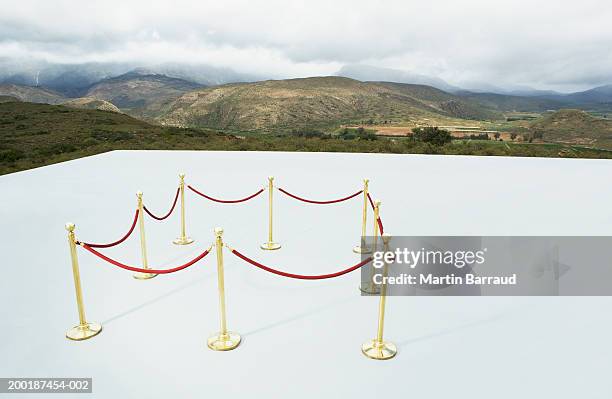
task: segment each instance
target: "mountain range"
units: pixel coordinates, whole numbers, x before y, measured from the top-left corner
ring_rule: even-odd
[[[568,94],[522,89],[522,95],[474,92],[455,87],[439,79],[402,71],[358,65],[347,65],[334,76],[293,79],[237,82],[241,78],[250,78],[227,71],[167,64],[149,68],[134,68],[124,71],[130,66],[119,64],[85,64],[77,66],[48,66],[39,70],[36,76],[36,84],[32,84],[32,69],[0,76],[0,95],[3,101],[12,98],[27,102],[62,104],[89,109],[93,108],[125,113],[150,122],[176,126],[198,126],[229,130],[272,131],[299,127],[330,126],[371,121],[375,123],[452,124],[460,120],[501,121],[508,112],[541,112],[571,108],[612,112],[612,85],[598,87],[586,91]]]
[[[143,66],[126,63],[94,63],[72,64],[54,64],[43,62],[30,62],[9,60],[0,58],[0,83],[47,88],[70,98],[83,97],[91,87],[103,80],[120,76],[132,72],[154,75],[164,75],[168,77],[182,79],[198,85],[216,85],[228,83],[256,81],[263,78],[253,75],[240,73],[228,68],[223,68],[206,65],[197,65],[170,63]]]

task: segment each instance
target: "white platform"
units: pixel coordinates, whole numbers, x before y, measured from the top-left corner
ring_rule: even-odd
[[[136,202],[135,191],[143,190],[146,205],[159,213],[166,212],[177,184],[177,173],[185,171],[189,183],[211,195],[226,198],[245,196],[265,185],[267,175],[274,175],[279,186],[308,197],[326,199],[347,195],[360,189],[362,177],[370,177],[373,196],[383,201],[382,214],[387,232],[398,235],[612,235],[612,161],[444,156],[302,153],[119,151],[0,177],[0,204],[2,256],[0,287],[0,377],[93,377],[93,398],[235,397],[250,398],[377,397],[444,398],[610,398],[612,390],[609,367],[612,356],[612,298],[603,297],[565,298],[443,297],[389,298],[385,336],[400,347],[397,358],[384,362],[369,360],[360,353],[361,344],[375,335],[378,299],[359,296],[358,273],[327,281],[295,281],[265,273],[226,253],[226,283],[229,328],[244,335],[241,347],[225,354],[206,349],[206,337],[218,329],[218,307],[214,256],[183,272],[143,282],[79,249],[87,317],[104,325],[102,334],[86,342],[71,342],[64,338],[65,330],[78,322],[64,224],[67,220],[76,223],[78,239],[105,242],[119,238],[129,226]],[[257,248],[266,238],[267,203],[265,195],[242,205],[217,205],[187,192],[188,232],[197,242],[185,248],[170,244],[178,233],[178,212],[167,223],[146,219],[150,265],[165,268],[184,262],[212,243],[214,226],[223,226],[227,243],[264,263],[297,273],[330,273],[360,260],[350,250],[359,240],[361,199],[337,205],[321,206],[300,203],[275,193],[276,238],[284,245],[279,252],[265,253]],[[131,264],[139,265],[139,246],[136,234],[121,247],[103,252]]]

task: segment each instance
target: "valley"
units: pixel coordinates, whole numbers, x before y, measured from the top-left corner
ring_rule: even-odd
[[[195,150],[345,152],[411,154],[439,154],[501,156],[599,158],[612,158],[612,151],[561,143],[519,143],[478,140],[456,140],[442,146],[416,141],[408,137],[386,137],[337,134],[323,134],[313,130],[293,131],[283,134],[257,134],[247,135],[231,134],[213,129],[193,128],[154,125],[122,113],[92,109],[73,108],[68,106],[9,101],[0,104],[0,174],[10,173],[114,150]]]
[[[0,170],[5,173],[115,149],[190,149],[377,152],[608,158],[612,147],[612,91],[604,87],[570,95],[540,94],[532,96],[468,92],[456,89],[453,93],[422,84],[362,81],[340,76],[332,76],[226,84],[207,86],[191,81],[143,70],[134,70],[114,77],[107,77],[83,87],[55,90],[47,87],[0,83]],[[441,147],[413,141],[412,128],[437,127],[450,132],[453,141]],[[67,97],[65,92],[78,92],[81,97]]]

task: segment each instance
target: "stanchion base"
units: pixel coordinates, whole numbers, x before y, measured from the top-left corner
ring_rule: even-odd
[[[217,333],[209,337],[207,341],[207,346],[211,349],[217,351],[227,351],[232,350],[239,346],[242,337],[238,334],[233,332],[228,332],[225,334]]]
[[[277,250],[281,248],[281,244],[280,243],[270,242],[266,242],[260,246],[261,249],[266,250]]]
[[[188,237],[180,237],[173,240],[173,243],[176,245],[188,245],[194,242],[194,241],[192,238]]]
[[[360,246],[356,246],[353,248],[353,252],[360,254],[367,254],[372,253],[372,248],[367,246],[364,247]]]
[[[93,322],[82,325],[78,325],[72,328],[66,332],[66,338],[77,341],[85,340],[93,337],[99,334],[102,330],[102,326],[98,323]]]
[[[359,289],[362,293],[372,295],[379,295],[381,291],[380,290],[380,286],[372,283],[367,282],[363,283],[359,286]]]
[[[158,274],[148,273],[142,273],[138,272],[133,274],[133,278],[140,280],[145,280],[153,278],[157,276],[158,276]]]
[[[385,360],[393,358],[397,353],[397,349],[394,343],[388,342],[378,342],[374,339],[367,342],[362,345],[362,353],[369,358],[379,360]]]

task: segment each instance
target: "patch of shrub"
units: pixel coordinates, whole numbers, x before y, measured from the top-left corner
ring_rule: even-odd
[[[414,140],[419,141],[437,146],[442,146],[452,141],[452,137],[449,131],[441,129],[437,127],[425,127],[421,128],[416,128],[412,129],[413,134],[412,136]]]
[[[25,158],[25,153],[21,150],[10,149],[6,150],[0,150],[0,162],[13,163],[20,159]]]
[[[68,143],[57,143],[46,147],[39,150],[39,154],[46,156],[57,155],[59,154],[73,152],[78,149],[73,145]]]
[[[99,130],[92,132],[91,137],[96,140],[101,141],[106,141],[113,142],[124,141],[132,139],[135,137],[133,133],[120,131],[119,132],[113,131],[102,130]]]
[[[315,129],[295,129],[291,131],[292,135],[297,137],[312,138],[322,138],[330,135]]]
[[[99,141],[92,137],[89,137],[82,142],[82,146],[85,147],[90,147],[99,144]]]

